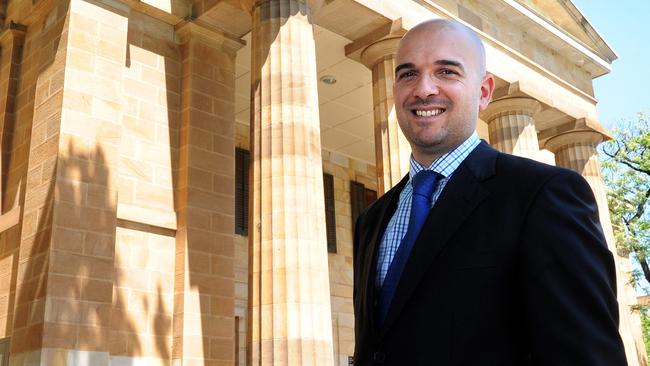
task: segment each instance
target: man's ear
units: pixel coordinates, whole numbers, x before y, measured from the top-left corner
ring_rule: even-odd
[[[490,73],[486,73],[486,74],[482,79],[480,87],[479,110],[482,111],[487,107],[491,100],[495,86],[494,77]]]

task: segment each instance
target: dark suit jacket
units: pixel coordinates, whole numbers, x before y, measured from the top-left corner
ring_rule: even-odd
[[[433,208],[411,252],[384,324],[380,329],[375,321],[375,304],[377,293],[374,284],[378,246],[388,222],[396,210],[399,194],[407,182],[407,177],[368,208],[357,220],[354,242],[355,365],[453,365],[518,366],[522,365],[611,366],[627,365],[619,333],[613,257],[607,247],[598,219],[597,207],[591,189],[580,175],[572,171],[501,153],[482,142],[456,170]]]

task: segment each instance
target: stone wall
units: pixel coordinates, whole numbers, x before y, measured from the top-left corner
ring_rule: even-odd
[[[335,364],[343,366],[348,365],[348,358],[354,354],[354,331],[353,286],[353,227],[351,215],[350,182],[355,181],[363,184],[367,189],[377,190],[377,183],[375,167],[371,165],[342,156],[334,152],[323,152],[323,172],[334,175],[334,187],[336,222],[337,253],[329,253],[329,267],[334,349],[335,357]]]

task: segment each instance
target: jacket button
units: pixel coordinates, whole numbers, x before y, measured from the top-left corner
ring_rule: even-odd
[[[385,353],[378,351],[373,354],[373,360],[378,363],[383,363],[385,360]]]

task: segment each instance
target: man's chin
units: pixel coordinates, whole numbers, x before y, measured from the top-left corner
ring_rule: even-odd
[[[414,140],[412,144],[419,149],[425,151],[437,151],[441,146],[445,144],[445,136],[436,135],[434,136],[428,136],[420,137]]]

